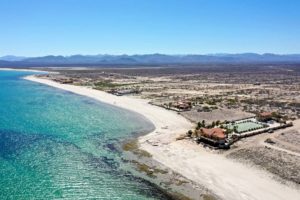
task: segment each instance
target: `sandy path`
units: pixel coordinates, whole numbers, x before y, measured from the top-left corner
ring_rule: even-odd
[[[143,115],[155,124],[156,130],[149,134],[140,138],[141,148],[152,154],[154,159],[175,171],[209,189],[219,196],[223,199],[238,200],[263,200],[267,199],[278,200],[292,200],[300,199],[300,190],[282,184],[270,178],[268,173],[228,159],[221,155],[213,154],[202,149],[198,146],[186,141],[179,141],[175,142],[175,138],[178,133],[183,133],[192,127],[191,123],[181,116],[175,113],[156,106],[149,105],[147,101],[124,96],[120,97],[84,87],[61,84],[52,81],[29,76],[26,79],[69,91],[80,95],[84,95],[106,103],[112,104],[120,107],[134,111]]]
[[[294,145],[288,142],[283,141],[276,138],[282,133],[285,133],[292,130],[300,130],[300,120],[296,120],[293,122],[294,126],[286,128],[286,129],[276,131],[275,133],[268,135],[267,135],[263,137],[259,140],[259,144],[263,146],[267,146],[268,147],[276,150],[285,152],[292,155],[300,157],[300,153],[287,149],[282,148],[278,146],[276,146],[276,144],[273,145],[265,142],[266,139],[269,138],[271,139],[278,144],[282,144],[284,146],[292,148],[290,149],[299,148]]]
[[[292,155],[300,157],[300,153],[294,152],[290,150],[285,149],[280,147],[269,144],[265,142],[263,142],[260,144],[276,150],[285,152]],[[281,141],[275,139],[271,139],[274,141],[280,143]]]

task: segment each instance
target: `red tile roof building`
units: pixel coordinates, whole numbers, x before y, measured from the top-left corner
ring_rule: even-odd
[[[270,112],[263,112],[259,114],[259,116],[265,118],[272,117],[272,113]]]
[[[257,116],[260,121],[267,121],[272,119],[272,113],[270,112],[261,112],[263,113],[259,113]]]
[[[224,140],[226,137],[224,130],[220,128],[213,128],[209,129],[205,128],[201,128],[200,131],[201,136],[209,138],[216,140]]]

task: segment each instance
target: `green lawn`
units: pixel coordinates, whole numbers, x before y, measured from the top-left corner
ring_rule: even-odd
[[[232,124],[227,125],[227,126],[229,129],[233,129],[234,126],[237,126],[237,129],[238,133],[244,132],[248,131],[252,129],[257,129],[264,128],[264,126],[258,123],[252,122],[244,122],[240,123],[236,123],[232,125]]]

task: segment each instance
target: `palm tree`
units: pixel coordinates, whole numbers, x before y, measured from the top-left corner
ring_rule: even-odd
[[[202,127],[205,127],[205,120],[202,120]]]
[[[202,127],[202,123],[200,122],[198,122],[197,125],[197,129],[200,129]]]
[[[211,126],[213,127],[211,128],[215,127],[216,124],[215,121],[213,121]]]
[[[232,133],[232,129],[226,128],[225,134],[227,135],[231,133]]]
[[[234,125],[233,130],[235,133],[238,133],[238,128],[239,127],[235,126]]]

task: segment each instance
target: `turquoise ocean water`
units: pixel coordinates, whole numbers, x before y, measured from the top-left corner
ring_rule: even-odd
[[[153,127],[149,121],[139,115],[71,93],[21,79],[22,77],[33,73],[32,72],[0,71],[0,200],[9,199],[15,200],[22,199],[130,199],[166,199],[167,197],[151,184],[135,176],[123,169],[122,154],[119,147],[121,142],[129,138],[134,137],[139,133],[149,132]]]

